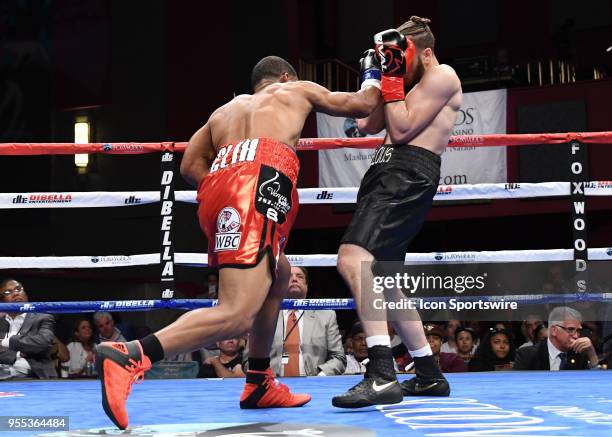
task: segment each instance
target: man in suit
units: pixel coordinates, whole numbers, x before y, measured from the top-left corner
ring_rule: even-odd
[[[330,310],[282,310],[279,315],[271,352],[271,367],[276,374],[281,376],[330,375],[342,374],[346,366],[346,358],[337,324],[335,311]],[[291,267],[291,275],[288,289],[287,298],[294,299],[305,299],[308,292],[308,271],[302,267]]]
[[[548,338],[534,345],[521,348],[516,351],[514,370],[571,370],[588,369],[597,365],[598,357],[591,341],[588,337],[580,337],[582,317],[579,311],[563,306],[554,308],[549,315]]]
[[[41,379],[52,378],[57,378],[57,372],[50,357],[50,353],[53,346],[55,321],[52,315],[47,314],[25,313],[9,313],[0,319],[0,378],[27,377],[36,377]],[[3,303],[28,303],[28,297],[22,283],[13,279],[8,279],[0,282],[0,295]]]

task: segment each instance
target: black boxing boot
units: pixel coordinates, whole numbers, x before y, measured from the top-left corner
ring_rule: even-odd
[[[448,382],[441,372],[438,364],[432,354],[424,357],[414,357],[416,376],[408,380],[402,381],[401,386],[404,396],[436,396],[445,397],[450,395],[450,387]]]
[[[401,402],[403,398],[402,390],[396,378],[391,349],[390,347],[378,345],[368,349],[368,355],[369,361],[366,366],[367,370],[363,380],[343,394],[332,398],[332,405],[339,408],[359,408],[381,404],[393,404]]]

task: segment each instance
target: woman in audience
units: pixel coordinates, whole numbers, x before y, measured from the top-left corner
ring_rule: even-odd
[[[72,341],[66,346],[70,355],[70,359],[68,362],[68,371],[70,377],[83,377],[92,376],[96,374],[94,363],[94,354],[93,350],[94,344],[93,331],[91,322],[87,318],[82,318],[77,321],[72,337]]]
[[[455,331],[455,339],[457,351],[457,355],[463,359],[466,365],[468,364],[472,357],[473,352],[474,348],[475,336],[474,332],[470,328],[462,327],[458,327]]]
[[[483,371],[506,370],[511,370],[512,368],[515,353],[511,335],[507,330],[503,329],[491,328],[482,340],[473,357],[468,366],[469,370],[474,372]]]

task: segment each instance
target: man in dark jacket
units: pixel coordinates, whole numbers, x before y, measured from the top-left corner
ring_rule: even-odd
[[[597,355],[589,337],[580,337],[582,316],[578,311],[568,307],[555,307],[549,315],[548,338],[534,345],[521,348],[516,351],[514,370],[571,370],[588,369],[597,365],[598,361]]]
[[[35,377],[43,379],[57,377],[57,372],[50,357],[50,352],[53,346],[55,321],[52,315],[46,314],[24,313],[9,313],[0,318],[0,378],[4,379],[15,377]],[[28,303],[28,297],[22,284],[14,279],[8,279],[0,282],[0,296],[3,303]]]

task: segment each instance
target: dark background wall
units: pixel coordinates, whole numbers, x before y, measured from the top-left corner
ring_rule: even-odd
[[[612,79],[592,81],[594,65],[605,74],[612,71],[612,55],[604,50],[612,44],[612,2],[604,0],[590,2],[503,0],[420,1],[382,0],[373,4],[364,0],[233,2],[184,2],[157,0],[47,0],[0,1],[0,142],[73,142],[72,126],[76,115],[87,115],[93,122],[93,139],[98,142],[139,141],[186,141],[207,119],[211,112],[237,94],[249,91],[249,72],[258,59],[271,53],[285,57],[296,66],[299,60],[337,59],[354,66],[375,32],[401,23],[413,14],[431,18],[440,60],[464,70],[465,59],[485,58],[517,69],[516,81],[508,83],[508,132],[612,130],[609,103],[612,99]],[[5,211],[0,212],[1,256],[130,254],[158,251],[158,206],[138,206],[129,208]],[[568,200],[508,200],[461,206],[436,206],[410,251],[552,248],[571,246]],[[95,156],[86,176],[77,174],[71,157],[1,157],[3,192],[111,190],[156,190],[159,183],[159,156]],[[154,296],[158,272],[149,268],[77,271],[4,271],[0,274],[21,277],[40,300],[143,296]],[[287,250],[291,253],[334,253],[351,214],[326,206],[304,206]],[[555,150],[508,150],[509,179],[514,182],[530,180],[546,173],[550,179],[564,178],[558,167],[567,165],[562,158],[554,165]],[[527,86],[519,71],[526,63],[552,58],[575,62],[578,83],[540,87]],[[204,252],[206,243],[197,226],[194,205],[177,205],[177,251]],[[589,245],[609,246],[611,202],[603,197],[589,202]],[[313,297],[349,295],[332,269],[313,269]],[[589,146],[591,179],[609,179],[610,146]],[[191,296],[203,288],[204,269],[180,269],[177,275],[180,291]],[[302,171],[301,186],[315,186],[317,179],[316,152],[301,153]],[[316,136],[316,127],[310,119],[302,136]],[[176,188],[188,188],[181,181]]]

